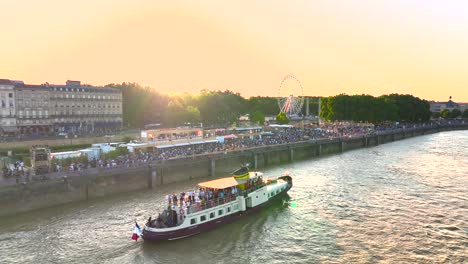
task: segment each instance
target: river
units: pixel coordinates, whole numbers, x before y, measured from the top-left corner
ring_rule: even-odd
[[[0,263],[257,263],[372,263],[381,262],[404,263],[462,263],[468,261],[468,131],[452,131],[422,136],[373,147],[266,169],[265,174],[278,174],[288,169],[293,177],[294,185],[285,199],[269,206],[258,213],[244,217],[238,221],[208,232],[184,239],[160,243],[136,242],[130,239],[135,219],[143,224],[148,216],[163,205],[163,196],[168,193],[176,193],[194,187],[196,181],[163,186],[155,190],[147,190],[81,203],[77,203],[0,219]],[[294,201],[297,207],[289,205]]]

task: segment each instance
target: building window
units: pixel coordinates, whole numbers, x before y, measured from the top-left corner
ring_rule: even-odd
[[[10,93],[8,94],[9,98],[12,98],[14,96],[12,95],[14,94]]]

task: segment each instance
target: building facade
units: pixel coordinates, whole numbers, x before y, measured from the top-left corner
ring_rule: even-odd
[[[12,93],[13,102],[13,106],[5,110],[5,114],[12,110],[12,115],[4,118],[2,114],[2,127],[14,134],[19,135],[50,134],[56,133],[79,134],[83,134],[95,132],[104,132],[117,130],[122,127],[122,94],[120,90],[112,88],[83,85],[78,81],[69,81],[64,85],[54,85],[46,83],[41,85],[31,85],[16,81],[3,80],[2,84],[10,82],[8,86],[0,84],[0,98],[5,93],[5,98]],[[6,128],[9,123],[11,128]]]
[[[468,103],[454,103],[456,102],[452,101],[452,97],[450,95],[449,99],[450,100],[446,102],[442,102],[430,101],[430,111],[433,112],[440,112],[444,110],[447,110],[452,111],[455,109],[457,109],[461,111],[462,112],[468,109]]]
[[[5,79],[0,79],[0,135],[5,134],[12,134],[16,133],[17,126],[16,125],[16,108],[15,99],[14,84],[12,81]]]

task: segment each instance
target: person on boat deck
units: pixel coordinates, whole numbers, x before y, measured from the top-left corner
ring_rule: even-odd
[[[213,197],[213,191],[210,189],[209,188],[208,195],[208,199],[212,199]]]
[[[203,189],[200,189],[199,195],[200,199],[204,198],[205,193],[204,193]]]
[[[173,205],[177,205],[177,197],[175,193],[172,195],[173,203]]]
[[[237,192],[237,190],[236,186],[233,186],[231,192],[233,196],[235,196]]]
[[[220,199],[224,199],[224,193],[221,189],[221,191],[219,191],[219,197]]]
[[[180,197],[180,203],[182,206],[182,203],[184,200],[185,193],[183,192],[181,192]]]
[[[192,203],[195,202],[195,191],[192,191],[191,194],[190,198],[191,196],[191,201]]]
[[[172,199],[170,194],[166,195],[166,198],[168,202],[168,204],[171,204]]]

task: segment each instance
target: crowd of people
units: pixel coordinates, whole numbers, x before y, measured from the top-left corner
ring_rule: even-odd
[[[147,152],[139,150],[116,158],[108,159],[92,159],[85,162],[74,162],[65,168],[59,163],[52,164],[51,172],[62,173],[70,173],[70,175],[82,174],[84,170],[95,168],[102,169],[110,169],[126,167],[135,167],[147,165],[154,162],[180,158],[193,157],[200,155],[212,153],[225,153],[242,149],[283,144],[295,143],[305,141],[314,141],[327,139],[348,138],[377,135],[404,130],[409,130],[422,128],[439,127],[464,124],[465,120],[438,120],[425,123],[402,123],[398,122],[381,124],[377,125],[366,123],[340,122],[326,123],[317,126],[313,126],[302,128],[280,128],[270,129],[266,128],[263,132],[253,134],[227,138],[222,142],[206,142],[198,144],[191,144],[168,146],[161,148],[155,148],[151,151]],[[26,173],[24,169],[16,169],[13,171],[3,171],[3,175],[21,175]]]
[[[257,189],[264,186],[263,178],[260,176],[252,180],[249,179],[246,183],[242,184],[242,190],[237,186],[233,186],[222,189],[200,187],[196,190],[186,192],[182,192],[178,195],[174,194],[170,194],[166,195],[167,207],[156,219],[149,218],[147,224],[148,226],[161,228],[174,226],[181,222],[186,215],[207,209],[235,200],[237,196],[242,195],[243,191],[248,192],[252,189]],[[177,217],[179,217],[181,221],[178,221]]]

